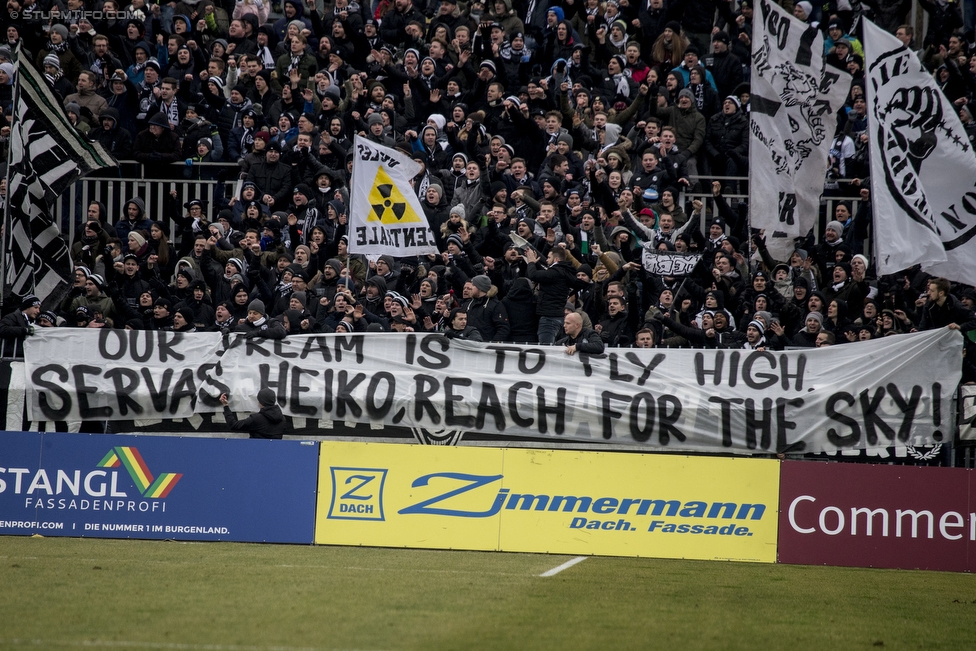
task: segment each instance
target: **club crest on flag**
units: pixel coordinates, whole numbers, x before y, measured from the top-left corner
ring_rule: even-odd
[[[918,264],[928,273],[961,282],[971,283],[976,270],[976,158],[955,108],[916,55],[895,38],[869,21],[864,20],[866,72],[865,76],[870,109],[869,131],[871,194],[875,230],[885,235],[876,239],[879,273],[894,273]]]
[[[402,152],[380,145],[360,136],[355,137],[350,192],[349,252],[358,254],[377,255],[389,254],[398,257],[437,254],[436,241],[411,182],[424,168]]]

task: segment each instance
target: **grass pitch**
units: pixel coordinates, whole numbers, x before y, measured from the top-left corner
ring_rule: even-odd
[[[917,648],[969,649],[976,645],[976,576],[958,574],[644,559],[590,558],[549,578],[538,576],[572,558],[564,556],[361,548],[0,537],[0,647],[223,650],[266,649],[592,649]]]

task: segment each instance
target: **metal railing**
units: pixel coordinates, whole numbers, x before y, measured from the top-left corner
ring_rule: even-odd
[[[225,202],[235,195],[241,168],[233,163],[195,163],[190,168],[179,162],[171,164],[172,179],[146,178],[145,166],[135,161],[120,161],[117,177],[91,176],[80,180],[61,197],[58,207],[61,228],[69,243],[75,242],[87,217],[87,207],[93,199],[106,205],[109,222],[113,224],[121,218],[125,203],[135,195],[145,200],[147,218],[167,223],[169,240],[174,241],[176,234],[175,226],[164,219],[166,194],[176,189],[181,203],[195,198],[209,201],[211,219],[215,218],[218,207],[213,204]],[[688,206],[693,199],[700,199],[710,214],[718,214],[718,205],[711,192],[710,183],[713,179],[738,188],[748,188],[748,177],[707,176],[701,175],[690,180],[705,186],[699,191],[682,191],[678,200],[681,206]],[[832,220],[836,205],[841,201],[849,201],[852,205],[852,218],[859,206],[860,199],[822,196],[814,234],[815,241],[819,243],[828,221]],[[197,179],[180,178],[187,169],[197,173],[201,170],[216,169],[225,172],[225,180]],[[748,203],[749,195],[747,191],[722,194],[730,205],[740,201]],[[864,252],[872,251],[870,239],[864,242]],[[702,234],[707,230],[704,219],[701,224]],[[839,183],[850,182],[840,178]]]

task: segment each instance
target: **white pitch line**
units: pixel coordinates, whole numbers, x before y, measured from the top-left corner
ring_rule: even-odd
[[[582,556],[578,556],[562,564],[539,575],[541,577],[551,577],[585,560],[588,557]]]

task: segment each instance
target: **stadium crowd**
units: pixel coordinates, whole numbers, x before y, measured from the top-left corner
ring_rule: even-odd
[[[309,332],[438,331],[462,339],[567,344],[567,352],[608,347],[696,346],[776,349],[846,344],[902,332],[940,327],[976,330],[974,288],[930,277],[917,268],[877,278],[864,245],[871,222],[861,19],[868,16],[919,54],[959,113],[976,151],[976,125],[969,107],[976,94],[973,7],[943,0],[919,0],[929,26],[919,40],[906,22],[911,3],[903,0],[780,2],[785,9],[824,32],[826,61],[854,76],[832,143],[824,194],[837,200],[823,232],[800,239],[788,260],[771,258],[762,233],[749,229],[747,202],[727,198],[750,190],[729,178],[748,175],[750,57],[754,0],[587,0],[393,1],[317,0],[201,0],[124,6],[116,0],[8,0],[5,7],[6,45],[0,48],[0,106],[9,121],[14,48],[42,69],[77,130],[121,159],[145,164],[148,178],[242,178],[239,195],[184,202],[173,190],[162,214],[148,214],[143,198],[133,196],[117,216],[94,200],[78,240],[71,245],[75,285],[58,310],[43,311],[33,295],[0,322],[0,337],[20,341],[37,327],[65,326],[248,332],[248,336],[275,338]],[[439,255],[403,259],[394,250],[374,260],[348,253],[349,178],[354,134],[405,152],[424,167],[412,182],[437,241]],[[650,275],[640,263],[644,248],[702,254],[700,264],[685,278]],[[687,189],[712,194],[715,213],[700,201],[680,202]],[[976,380],[971,354],[963,380]],[[517,233],[529,245],[515,245],[508,234]]]

